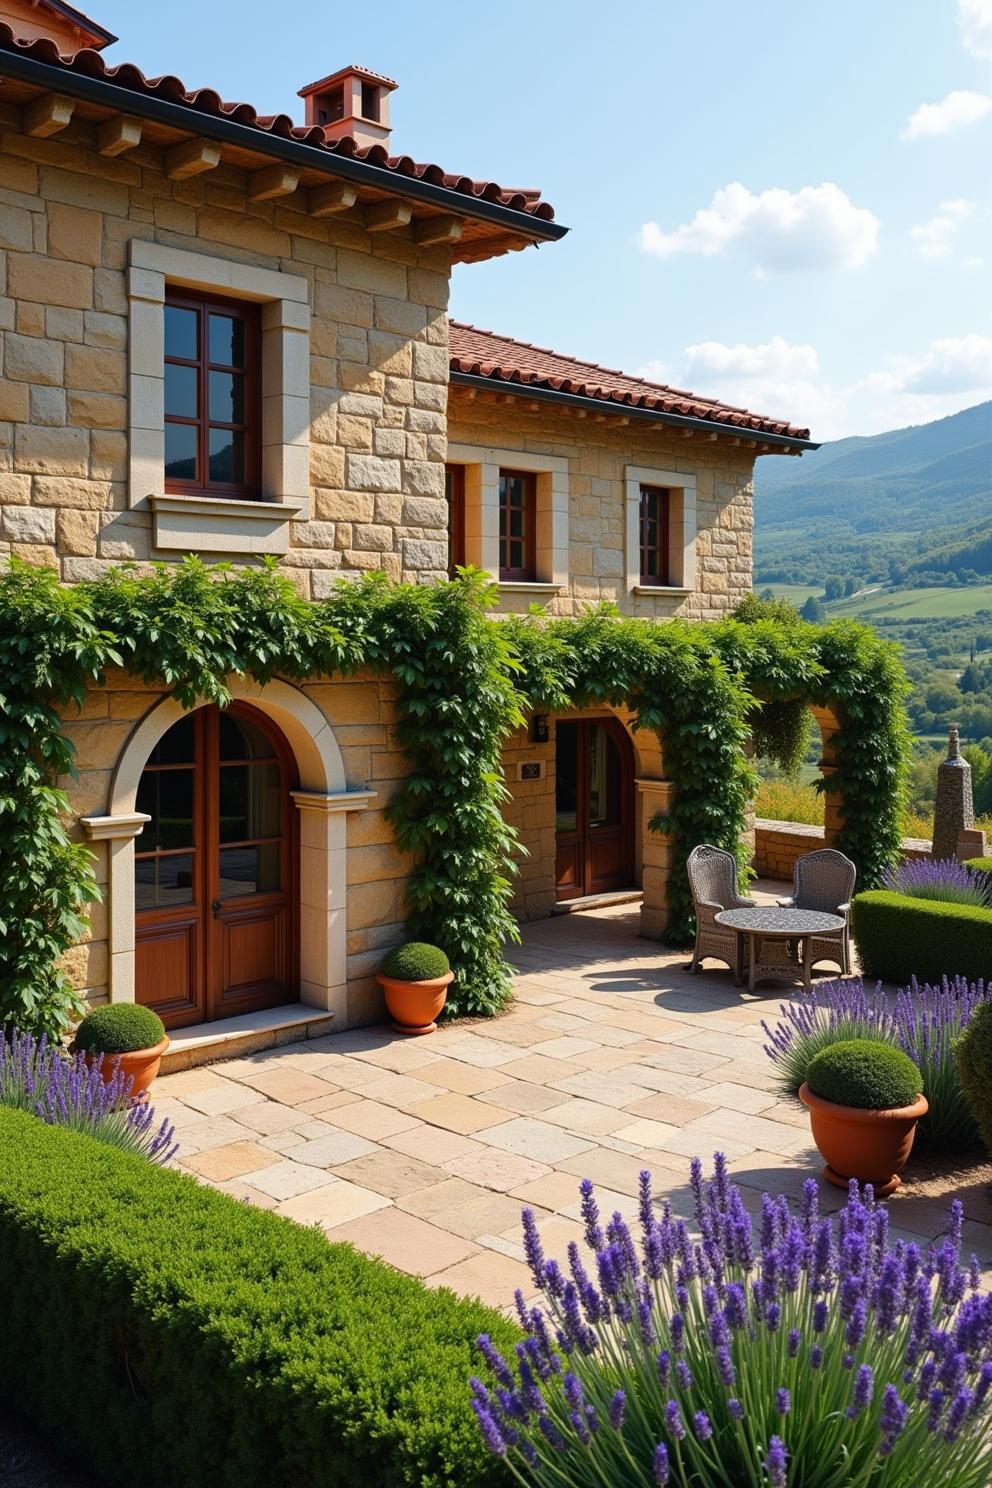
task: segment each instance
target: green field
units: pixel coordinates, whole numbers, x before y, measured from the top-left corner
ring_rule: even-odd
[[[983,609],[992,609],[992,583],[972,586],[954,586],[929,588],[877,588],[825,605],[828,618],[848,617],[869,620],[880,618],[905,619],[927,619],[966,618]],[[760,591],[767,587],[778,597],[786,598],[799,607],[811,593],[822,598],[822,586],[814,584],[806,585],[775,584],[764,586],[759,584],[755,586]]]

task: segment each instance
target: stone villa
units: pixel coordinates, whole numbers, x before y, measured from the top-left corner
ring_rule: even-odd
[[[395,82],[361,67],[346,67],[302,89],[302,123],[103,59],[112,35],[62,0],[0,0],[0,552],[55,567],[69,585],[118,565],[195,554],[242,563],[273,553],[306,596],[322,598],[343,575],[379,567],[396,580],[443,582],[456,564],[477,564],[498,582],[498,609],[521,611],[537,600],[559,615],[606,598],[631,615],[706,620],[726,614],[752,586],[752,471],[757,455],[809,449],[808,431],[448,319],[451,267],[554,241],[566,232],[538,192],[501,187],[393,153],[388,110]],[[384,949],[402,937],[406,864],[382,813],[405,762],[394,740],[391,684],[378,678],[236,686],[233,708],[190,711],[120,672],[67,719],[81,771],[69,787],[79,835],[92,842],[106,898],[94,908],[90,938],[69,954],[72,980],[93,999],[136,999],[154,1006],[173,1030],[297,1004],[343,1028],[379,1015],[374,972]],[[665,913],[666,843],[643,829],[669,793],[658,738],[632,735],[622,714],[603,711],[534,720],[505,751],[512,817],[530,851],[517,884],[521,916],[549,915],[557,902],[639,890],[645,934],[658,934]]]

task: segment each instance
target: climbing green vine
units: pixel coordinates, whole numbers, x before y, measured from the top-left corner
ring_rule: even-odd
[[[73,754],[61,721],[112,666],[170,690],[182,704],[230,701],[230,678],[301,680],[367,671],[395,679],[397,732],[411,768],[387,810],[398,841],[415,859],[407,893],[410,936],[439,943],[456,971],[451,1011],[485,1013],[498,1009],[509,988],[504,948],[517,934],[508,906],[517,838],[502,816],[501,745],[531,707],[552,712],[599,702],[628,707],[640,728],[659,732],[674,800],[653,825],[671,838],[668,939],[683,942],[693,926],[683,862],[695,843],[706,840],[743,854],[742,832],[756,780],[745,749],[758,701],[795,710],[798,702],[830,704],[843,718],[832,785],[845,795],[841,846],[859,865],[860,882],[873,885],[895,854],[907,746],[902,704],[904,678],[895,651],[861,626],[797,626],[763,618],[706,625],[626,619],[604,606],[575,619],[489,618],[490,589],[482,575],[468,571],[448,585],[395,585],[379,574],[341,583],[326,601],[305,601],[274,563],[239,571],[190,559],[140,575],[123,567],[97,582],[64,590],[50,572],[13,562],[0,577],[0,1019],[57,1033],[78,1015],[78,1002],[59,966],[59,956],[84,933],[86,906],[98,896],[88,854],[64,829]]]

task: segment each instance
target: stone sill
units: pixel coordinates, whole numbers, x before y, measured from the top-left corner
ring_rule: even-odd
[[[304,510],[304,503],[298,500],[282,502],[247,500],[233,498],[153,494],[148,498],[153,514],[154,527],[153,542],[156,548],[165,551],[203,552],[240,554],[287,553],[289,544],[289,522]]]
[[[684,597],[692,594],[694,590],[690,587],[686,587],[663,585],[654,585],[634,584],[631,591],[637,596],[664,597]]]
[[[532,581],[499,581],[498,586],[501,593],[514,594],[557,595],[562,593],[566,586],[556,582]]]

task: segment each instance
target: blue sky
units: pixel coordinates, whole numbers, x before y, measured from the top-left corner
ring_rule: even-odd
[[[460,319],[811,425],[815,437],[830,438],[924,421],[992,397],[989,271],[992,266],[992,0],[836,0],[814,6],[791,0],[627,0],[610,8],[592,0],[501,0],[494,6],[443,0],[383,0],[361,7],[297,0],[284,8],[257,0],[171,0],[166,6],[136,6],[132,0],[91,0],[92,12],[123,38],[107,55],[217,89],[223,96],[303,118],[297,88],[345,63],[359,61],[400,80],[392,101],[394,150],[505,184],[539,186],[572,231],[563,242],[455,272],[451,310]]]

